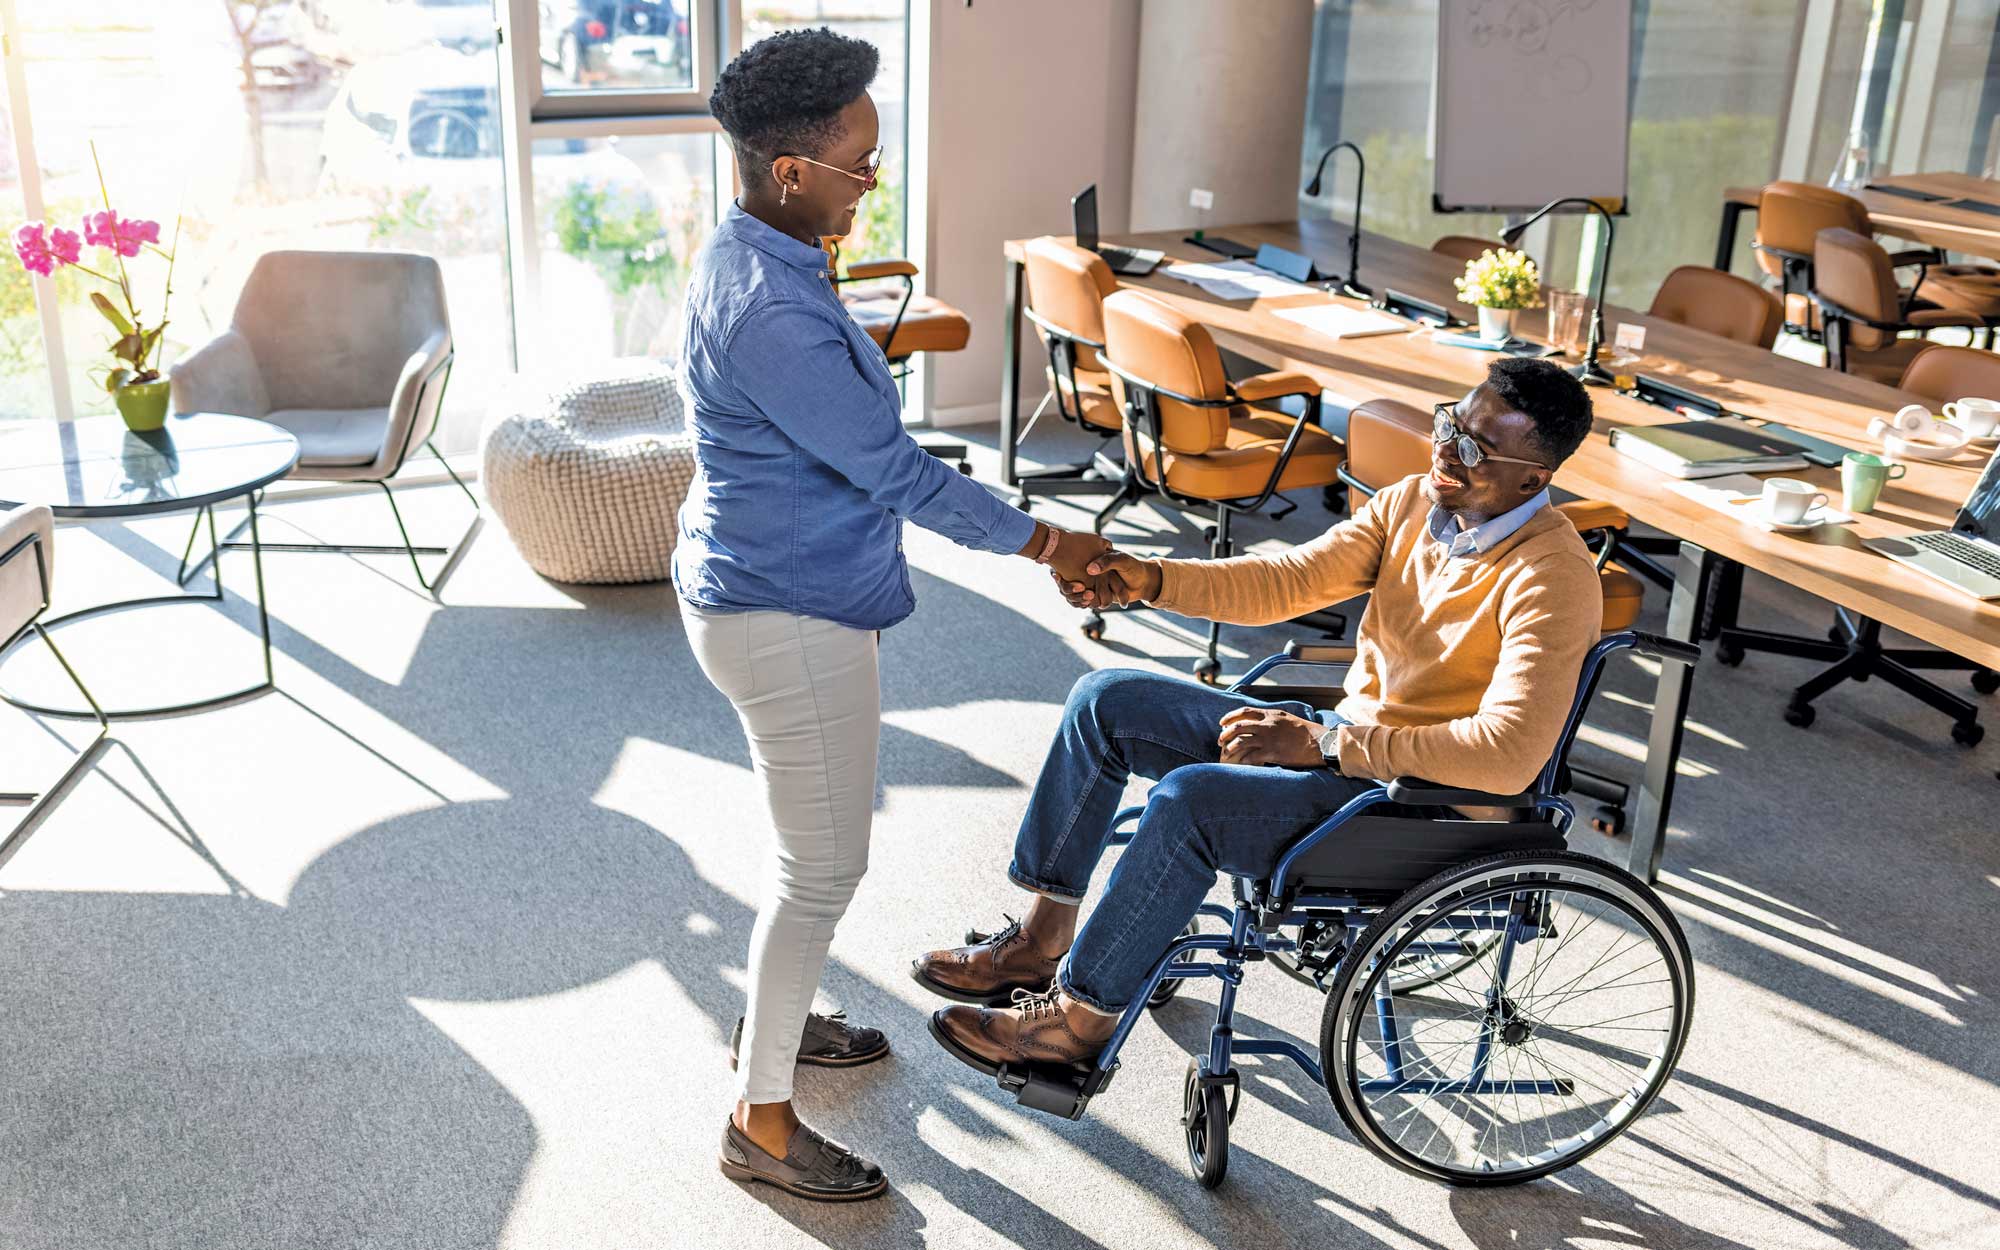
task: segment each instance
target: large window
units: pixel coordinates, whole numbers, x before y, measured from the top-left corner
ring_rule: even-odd
[[[1703,0],[1642,0],[1636,7],[1628,216],[1620,220],[1607,295],[1616,302],[1644,307],[1670,268],[1710,256],[1723,187],[1764,182],[1776,173],[1781,127],[1792,89],[1791,64],[1802,0],[1744,0],[1725,6]],[[1357,141],[1369,157],[1364,226],[1420,246],[1446,234],[1496,235],[1503,223],[1492,216],[1432,213],[1431,93],[1438,17],[1436,0],[1409,3],[1321,0],[1317,7],[1307,113],[1305,175],[1325,145],[1341,138]],[[1568,218],[1547,233],[1540,257],[1552,283],[1576,282],[1581,225]],[[1352,173],[1341,166],[1328,180],[1329,196],[1301,211],[1350,213]],[[1563,142],[1558,124],[1544,138]],[[1832,129],[1845,134],[1845,112]]]
[[[0,227],[9,231],[32,213],[69,230],[109,200],[122,216],[157,220],[176,257],[163,359],[169,363],[227,327],[242,282],[259,255],[275,249],[408,250],[436,256],[443,268],[457,354],[439,437],[447,452],[470,449],[486,413],[520,368],[626,355],[677,356],[686,272],[734,188],[726,146],[705,110],[706,90],[731,50],[780,28],[824,24],[877,45],[884,60],[875,88],[889,160],[881,189],[866,202],[848,256],[899,254],[904,243],[908,0],[198,0],[14,0],[7,73],[26,99],[31,143],[15,144],[15,119],[0,95]],[[89,299],[109,287],[70,268],[35,280],[8,256],[0,261],[0,420],[111,412],[105,381],[111,330]],[[140,309],[152,318],[168,275],[165,258],[149,251],[126,262]],[[510,54],[496,39],[504,20],[535,38]],[[517,311],[534,314],[532,342],[516,336]]]

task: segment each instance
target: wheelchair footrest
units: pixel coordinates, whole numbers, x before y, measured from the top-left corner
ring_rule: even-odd
[[[996,1078],[1002,1089],[1012,1094],[1019,1105],[1072,1120],[1081,1120],[1090,1099],[1107,1085],[1115,1069],[1101,1069],[1095,1066],[1038,1064],[1017,1065],[1002,1064]]]

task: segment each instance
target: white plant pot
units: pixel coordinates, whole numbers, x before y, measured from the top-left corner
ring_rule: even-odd
[[[1504,342],[1511,338],[1512,322],[1515,310],[1511,309],[1498,309],[1481,306],[1478,310],[1478,322],[1480,338],[1495,342]]]

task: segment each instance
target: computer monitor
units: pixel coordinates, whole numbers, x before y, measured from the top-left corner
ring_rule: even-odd
[[[1072,197],[1073,227],[1077,247],[1096,253],[1099,240],[1098,230],[1097,191],[1095,184],[1091,184]]]
[[[1983,539],[2000,544],[2000,449],[1996,449],[1958,513],[1954,523],[1954,531]]]

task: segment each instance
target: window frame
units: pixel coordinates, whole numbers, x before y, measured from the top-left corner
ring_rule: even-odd
[[[502,47],[512,49],[511,61],[530,121],[539,123],[584,119],[593,120],[707,116],[707,100],[722,67],[733,57],[741,37],[741,0],[668,0],[664,2],[685,5],[695,63],[690,86],[684,89],[616,87],[600,88],[549,88],[544,82],[540,43],[540,12],[546,0],[495,0]]]

